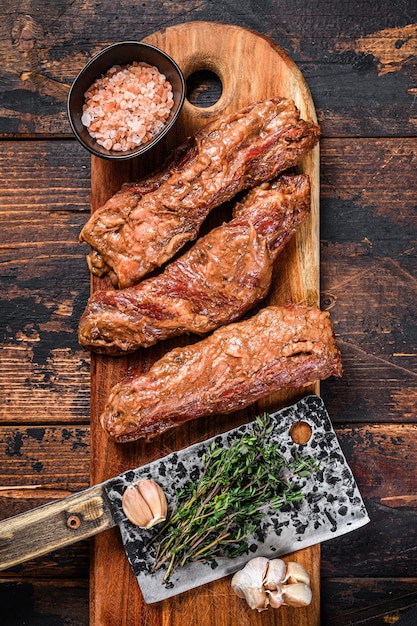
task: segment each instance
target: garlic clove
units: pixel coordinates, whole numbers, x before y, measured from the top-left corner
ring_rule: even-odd
[[[233,590],[239,598],[244,598],[251,609],[256,609],[260,612],[268,608],[269,599],[263,586],[263,581],[265,576],[268,564],[268,559],[261,557],[256,557],[248,562],[243,569],[235,573],[232,579],[231,584]]]
[[[296,562],[287,562],[287,566],[285,578],[283,579],[287,584],[291,584],[300,582],[310,585],[310,579],[309,575],[307,571],[303,566]]]
[[[294,583],[296,584],[283,585],[282,592],[283,604],[294,607],[302,607],[307,606],[311,603],[312,597],[312,592],[310,586],[304,583]]]
[[[266,575],[264,579],[264,585],[267,590],[275,590],[280,589],[285,576],[286,570],[286,565],[284,561],[280,559],[271,559],[268,564]]]
[[[275,609],[280,608],[284,603],[281,585],[279,588],[267,592],[270,606]]]
[[[138,490],[149,507],[152,513],[153,519],[152,525],[165,521],[167,514],[167,502],[165,494],[159,484],[152,480],[142,480],[137,483]],[[150,527],[148,523],[147,528]]]
[[[127,518],[134,524],[140,527],[148,529],[165,520],[167,513],[167,502],[166,497],[162,489],[155,481],[151,480],[143,479],[127,487],[122,498],[122,508]]]

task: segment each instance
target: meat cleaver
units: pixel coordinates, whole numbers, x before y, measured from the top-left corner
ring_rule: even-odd
[[[89,537],[114,526],[118,526],[129,563],[137,579],[146,603],[156,602],[233,573],[255,556],[277,557],[336,537],[359,528],[370,521],[357,485],[340,447],[322,398],[311,394],[293,405],[270,414],[274,428],[265,441],[277,443],[282,455],[289,460],[295,455],[312,457],[319,462],[319,469],[309,477],[296,480],[305,495],[301,500],[274,511],[268,511],[250,540],[248,553],[234,559],[218,559],[210,564],[192,563],[176,571],[167,582],[163,583],[164,570],[152,572],[153,552],[147,546],[158,528],[147,531],[131,524],[124,515],[122,507],[122,496],[127,486],[140,478],[151,478],[159,483],[167,496],[169,511],[173,507],[176,492],[188,481],[198,479],[202,467],[201,458],[213,441],[225,447],[234,439],[253,429],[254,421],[138,468],[130,470],[91,488],[0,522],[0,571]],[[311,428],[311,436],[306,443],[296,443],[292,438],[293,426],[299,422],[305,422]]]

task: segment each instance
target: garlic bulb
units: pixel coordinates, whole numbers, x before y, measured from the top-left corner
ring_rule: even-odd
[[[233,576],[231,584],[233,590],[238,597],[245,599],[251,609],[256,609],[260,612],[266,609],[268,605],[268,598],[265,590],[263,586],[263,582],[268,564],[268,559],[261,557],[256,557],[248,562],[243,569],[239,571]]]
[[[236,573],[232,579],[232,588],[238,597],[245,598],[250,608],[260,611],[265,610],[269,605],[273,608],[278,608],[283,605],[298,607],[308,606],[312,599],[312,592],[310,586],[310,577],[304,567],[294,561],[286,563],[280,559],[269,560],[264,557],[256,557],[248,562],[243,569]]]
[[[134,524],[140,527],[148,529],[166,519],[167,511],[167,501],[164,493],[162,489],[155,481],[151,480],[143,479],[127,487],[122,498],[122,508],[127,518]]]

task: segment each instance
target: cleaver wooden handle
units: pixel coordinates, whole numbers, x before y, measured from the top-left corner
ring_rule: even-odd
[[[55,550],[88,538],[115,525],[109,505],[101,483],[81,492],[39,507],[13,517],[0,521],[0,571]]]

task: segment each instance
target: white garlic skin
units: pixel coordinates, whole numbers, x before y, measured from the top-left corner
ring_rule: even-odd
[[[127,518],[135,525],[142,528],[149,529],[161,522],[165,521],[167,513],[167,502],[165,494],[159,484],[152,480],[143,479],[127,487],[122,498],[122,508]]]
[[[268,559],[261,557],[256,557],[247,563],[243,569],[235,573],[232,579],[231,584],[233,590],[238,597],[245,599],[250,608],[260,611],[266,610],[268,606],[268,597],[264,588],[263,583],[268,564]]]

